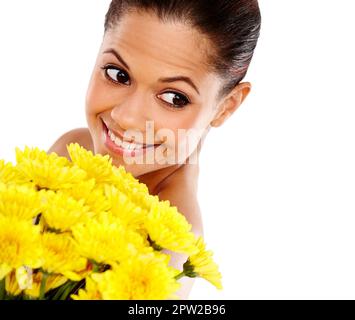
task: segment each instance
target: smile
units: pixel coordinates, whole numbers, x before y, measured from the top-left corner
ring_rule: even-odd
[[[145,147],[145,145],[141,144],[133,143],[129,143],[125,141],[123,141],[118,137],[109,129],[108,130],[108,135],[111,139],[111,141],[115,143],[118,147],[122,147],[123,149],[130,150],[139,150]]]
[[[116,136],[106,125],[103,121],[103,128],[105,135],[105,146],[112,152],[123,156],[123,155],[132,157],[146,153],[149,150],[154,150],[158,145],[150,145],[133,142],[130,143],[122,140],[121,138]]]

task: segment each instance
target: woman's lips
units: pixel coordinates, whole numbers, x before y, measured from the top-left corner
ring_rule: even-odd
[[[139,149],[129,150],[130,149],[125,149],[121,146],[119,146],[111,140],[111,138],[109,135],[109,130],[105,123],[102,121],[103,125],[103,129],[105,134],[105,139],[104,143],[106,147],[114,153],[118,154],[122,156],[124,155],[127,156],[132,157],[144,154],[149,150],[154,149],[158,146],[161,144],[153,145],[149,145],[143,144],[143,147]]]

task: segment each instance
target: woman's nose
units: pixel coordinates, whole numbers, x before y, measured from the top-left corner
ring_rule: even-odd
[[[149,117],[149,103],[147,98],[142,94],[134,93],[130,97],[126,97],[123,101],[112,109],[111,114],[112,119],[115,121],[122,130],[137,130],[141,132],[145,132],[146,121],[151,121]]]

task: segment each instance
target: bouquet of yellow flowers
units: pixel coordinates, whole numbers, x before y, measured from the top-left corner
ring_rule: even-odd
[[[187,220],[168,200],[160,201],[158,196],[150,195],[147,186],[136,179],[121,166],[115,168],[109,155],[96,155],[75,143],[67,146],[71,161],[54,153],[49,154],[37,148],[25,147],[23,151],[16,147],[16,165],[0,159],[0,299],[93,300],[104,300],[177,299],[176,293],[180,286],[178,280],[182,277],[202,277],[221,290],[221,275],[202,237],[195,237]],[[163,253],[163,249],[189,255],[181,271],[169,266],[170,255]]]

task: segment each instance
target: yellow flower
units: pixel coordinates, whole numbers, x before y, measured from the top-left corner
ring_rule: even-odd
[[[20,175],[17,169],[11,162],[5,163],[5,161],[4,160],[0,160],[0,181],[1,181],[6,184],[24,184],[26,181],[23,176]]]
[[[140,234],[134,231],[124,227],[124,225],[117,217],[113,217],[105,212],[84,224],[78,224],[72,228],[73,237],[77,245],[78,250],[82,255],[99,263],[105,263],[109,264],[113,261],[120,261],[131,255],[143,250],[150,249],[144,247],[144,241]]]
[[[20,287],[16,277],[16,272],[14,269],[12,272],[8,273],[5,279],[5,289],[7,293],[13,296],[15,296],[19,295],[22,291],[22,290]]]
[[[25,294],[33,298],[38,298],[40,294],[40,289],[43,275],[42,272],[36,272],[33,276],[33,281],[29,287],[24,290]],[[45,289],[45,293],[60,286],[64,284],[68,281],[68,279],[61,275],[55,274],[53,275],[49,275],[46,282]]]
[[[73,243],[70,235],[64,234],[45,233],[42,237],[44,262],[42,268],[45,271],[50,274],[62,274],[67,278],[74,281],[78,281],[83,278],[77,273],[86,269],[87,260],[80,256]]]
[[[70,230],[75,224],[82,223],[86,221],[94,215],[93,213],[89,211],[89,207],[84,205],[84,199],[78,201],[74,199],[66,194],[60,191],[56,192],[47,192],[47,203],[43,211],[43,216],[46,224],[50,227],[57,230],[66,231]]]
[[[122,192],[129,196],[136,204],[141,204],[141,199],[148,194],[148,189],[146,185],[140,182],[129,172],[125,170],[124,166],[115,167],[112,163],[112,158],[108,155],[104,155],[99,154],[93,155],[92,151],[88,151],[77,143],[72,143],[67,146],[68,152],[74,164],[87,172],[89,178],[94,178],[98,186],[104,187],[108,184],[116,187]]]
[[[195,253],[197,250],[195,244],[195,239],[194,235],[191,231],[192,226],[189,224],[184,216],[178,212],[176,207],[170,206],[170,202],[167,200],[153,203],[145,221],[145,226],[149,234],[150,239],[154,242],[155,246],[177,252],[191,254]]]
[[[33,280],[32,269],[22,266],[11,272],[6,276],[5,282],[6,292],[12,295],[12,296],[16,296],[18,295],[24,290],[32,287],[33,283]]]
[[[115,167],[112,163],[112,158],[108,155],[104,156],[100,154],[93,155],[92,151],[88,151],[77,143],[72,143],[66,147],[74,164],[87,172],[89,178],[94,178],[98,186],[104,188],[108,185],[112,185],[114,186],[134,200],[139,204],[142,196],[146,196],[148,193],[148,189],[146,185],[140,182],[129,172],[125,170],[124,166]]]
[[[74,300],[101,299],[178,299],[176,292],[181,285],[178,281],[182,276],[203,277],[221,290],[221,276],[216,265],[212,259],[212,251],[206,251],[202,236],[198,240],[191,231],[192,226],[175,206],[171,206],[169,201],[160,201],[158,196],[150,195],[147,185],[138,180],[122,166],[117,167],[112,164],[112,158],[108,155],[94,154],[76,143],[72,143],[67,146],[71,161],[54,153],[49,154],[37,148],[16,149],[17,165],[13,165],[0,160],[0,280],[5,279],[5,288],[8,293],[15,296],[21,293],[34,297],[39,297],[42,280],[46,280],[45,292],[65,284],[59,293],[71,288],[75,282],[86,278],[86,287],[71,295]],[[164,250],[184,253],[189,256],[182,271],[169,267],[170,254],[164,254]],[[35,217],[42,217],[37,222],[33,225]]]
[[[17,185],[7,185],[0,183],[0,215],[16,217],[20,219],[30,219],[36,216],[41,212],[42,208],[42,204],[40,195],[34,190],[27,186]]]
[[[70,161],[67,158],[58,156],[55,152],[50,153],[52,154],[46,154],[48,153],[43,150],[38,149],[40,148],[30,148],[26,146],[22,152],[19,148],[15,148],[16,158],[17,164],[28,161],[40,161],[44,162],[46,160],[50,158],[56,161],[58,165],[63,166],[70,165]]]
[[[85,205],[89,206],[91,211],[97,214],[103,211],[109,210],[110,204],[108,200],[105,196],[103,188],[96,185],[94,177],[91,180],[83,181],[75,185],[75,188],[71,189],[61,190],[65,193],[77,200],[83,199],[85,201]]]
[[[78,293],[77,295],[73,294],[72,293],[71,298],[74,300],[102,300],[101,293],[99,292],[97,282],[95,282],[90,276],[86,278],[86,282],[85,289],[79,289]]]
[[[135,192],[137,191],[144,192],[148,193],[148,188],[144,183],[140,183],[138,179],[133,176],[131,172],[126,171],[125,167],[121,165],[117,167],[113,165],[112,171],[115,178],[113,182],[118,189],[130,189]]]
[[[117,265],[114,265],[113,269],[100,274],[92,274],[92,278],[97,281],[99,290],[104,300],[152,300],[177,299],[175,292],[180,288],[181,284],[175,280],[175,277],[180,271],[168,265],[170,257],[165,255],[152,252],[147,254],[137,256],[133,256]]]
[[[84,199],[89,196],[92,191],[94,190],[95,186],[95,179],[90,179],[88,180],[84,180],[79,182],[75,184],[75,188],[61,190],[62,192],[67,194],[77,200]]]
[[[213,254],[211,250],[206,251],[205,246],[206,246],[201,236],[196,240],[196,245],[199,251],[198,253],[190,256],[187,261],[184,265],[184,269],[185,275],[192,277],[196,277],[197,276],[203,278],[208,281],[212,284],[218,289],[222,289],[221,278],[221,274],[218,270],[218,266],[212,259]]]
[[[31,148],[25,147],[24,151],[22,151],[18,148],[16,148],[16,152],[17,168],[26,179],[32,182],[40,189],[48,189],[55,190],[73,188],[72,186],[86,178],[86,172],[77,167],[72,165],[66,157],[60,157],[54,152],[48,155],[45,151],[42,151],[37,148]]]
[[[94,178],[97,183],[112,183],[115,179],[112,168],[112,158],[108,155],[104,156],[100,154],[93,155],[92,151],[87,150],[81,146],[77,143],[70,143],[67,147],[68,152],[73,163],[82,169],[87,173],[89,178]]]
[[[102,212],[105,211],[109,210],[110,206],[110,202],[109,201],[105,196],[104,190],[102,187],[96,186],[85,199],[85,203],[89,206],[91,210],[97,214]]]
[[[120,191],[115,187],[111,185],[105,185],[105,196],[108,201],[110,205],[109,208],[109,212],[114,216],[119,218],[124,223],[127,228],[131,228],[135,230],[140,229],[144,222],[146,214],[142,209],[131,201],[128,196]]]
[[[158,196],[153,196],[149,194],[149,190],[147,186],[143,183],[139,182],[139,180],[135,178],[130,172],[127,172],[123,166],[117,167],[114,166],[113,171],[116,178],[113,184],[118,190],[128,196],[130,200],[143,209],[148,210],[150,209],[152,203],[159,201]]]
[[[12,163],[5,163],[5,161],[4,160],[0,160],[0,181],[6,183],[13,179],[14,176],[13,167]]]
[[[23,265],[34,268],[39,268],[42,264],[42,249],[40,239],[40,230],[38,226],[34,226],[29,222],[11,217],[0,216],[0,280],[4,278],[10,271]]]
[[[150,211],[152,207],[152,206],[159,205],[160,201],[159,196],[155,195],[145,194],[147,195],[141,196],[140,200],[142,208],[147,209],[145,210]]]

